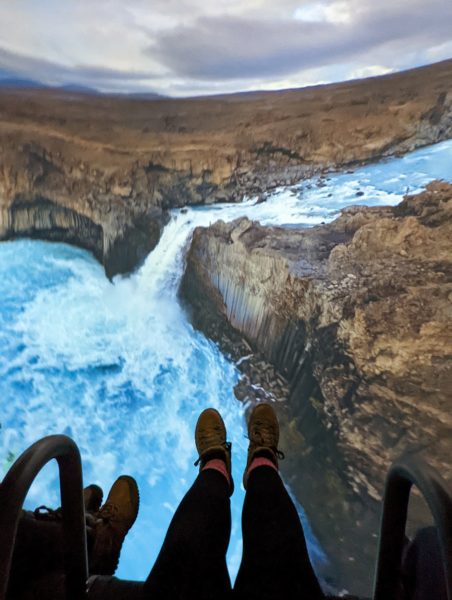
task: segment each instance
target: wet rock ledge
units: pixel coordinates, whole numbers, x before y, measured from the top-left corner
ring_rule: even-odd
[[[434,181],[422,194],[407,197],[396,207],[348,207],[333,223],[309,229],[267,228],[243,218],[227,224],[220,221],[210,227],[195,230],[180,291],[190,309],[194,325],[224,344],[227,339],[242,345],[240,350],[270,363],[282,381],[288,382],[288,401],[275,404],[282,421],[282,447],[288,457],[282,464],[284,475],[304,507],[316,534],[332,562],[325,573],[336,585],[364,595],[369,592],[378,526],[379,508],[385,474],[392,460],[404,452],[425,452],[429,461],[446,477],[451,479],[452,419],[452,185]],[[239,396],[247,401],[246,388]]]

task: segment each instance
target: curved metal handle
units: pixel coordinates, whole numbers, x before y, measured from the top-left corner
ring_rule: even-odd
[[[44,438],[32,445],[17,459],[8,472],[0,486],[0,600],[5,600],[14,545],[22,507],[30,487],[40,470],[52,459],[56,459],[59,467],[61,499],[63,522],[64,559],[66,579],[66,597],[70,600],[77,600],[85,596],[85,583],[88,576],[85,522],[81,460],[78,448],[72,439],[63,435],[53,435]]]
[[[434,469],[418,456],[409,456],[396,461],[391,467],[387,476],[386,482],[380,533],[380,538],[374,590],[374,600],[392,600],[396,598],[404,542],[409,496],[413,483],[423,495],[433,516],[438,531],[446,581],[447,599],[452,600],[452,496],[446,483]]]

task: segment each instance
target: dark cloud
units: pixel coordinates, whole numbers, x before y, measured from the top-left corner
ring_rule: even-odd
[[[363,53],[378,52],[383,55],[385,49],[391,65],[398,59],[394,52],[406,53],[420,47],[430,47],[450,40],[450,24],[452,20],[452,2],[443,0],[432,0],[427,4],[422,0],[397,0],[371,4],[369,0],[360,0],[349,22],[279,20],[261,19],[231,16],[200,18],[191,26],[180,26],[160,34],[148,49],[148,54],[170,69],[174,75],[203,80],[251,79],[285,76],[307,69],[357,60]]]

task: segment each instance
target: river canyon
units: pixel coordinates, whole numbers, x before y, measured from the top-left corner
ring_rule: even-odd
[[[452,181],[452,143],[452,110],[450,86],[451,61],[430,68],[373,80],[297,91],[197,100],[148,102],[102,98],[91,99],[90,128],[82,120],[85,96],[58,98],[55,92],[2,92],[0,100],[0,225],[1,314],[0,396],[2,401],[0,443],[3,472],[24,447],[43,435],[60,431],[73,436],[81,448],[86,482],[98,482],[106,489],[122,471],[137,477],[142,496],[141,514],[124,547],[119,576],[144,579],[156,556],[171,516],[195,474],[193,428],[200,410],[210,404],[222,411],[233,443],[233,475],[238,483],[245,463],[244,415],[252,403],[264,397],[274,402],[282,423],[283,475],[306,527],[312,560],[326,588],[369,594],[378,528],[378,510],[385,470],[399,451],[423,449],[446,477],[450,452],[450,368],[451,186],[438,180]],[[56,469],[47,468],[30,493],[29,505],[58,504]],[[233,504],[233,528],[228,560],[232,576],[237,572],[241,549],[240,514],[244,490],[237,484]],[[136,112],[127,120],[121,117],[120,103],[135,102]],[[39,238],[73,245],[26,239]]]

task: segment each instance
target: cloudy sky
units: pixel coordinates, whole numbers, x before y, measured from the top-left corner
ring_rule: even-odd
[[[77,84],[115,92],[155,92],[176,96],[207,94],[256,89],[273,89],[302,86],[379,74],[425,64],[452,57],[452,0],[211,0],[23,0],[0,0],[0,79],[14,77],[32,79],[51,85]]]

